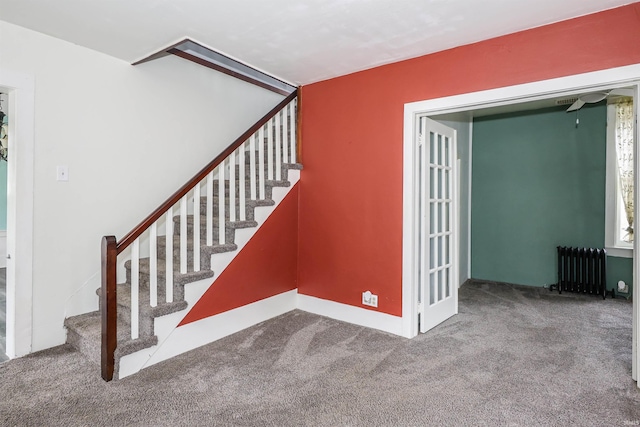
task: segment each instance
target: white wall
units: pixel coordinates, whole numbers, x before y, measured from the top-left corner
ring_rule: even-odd
[[[469,264],[470,256],[470,187],[471,153],[472,117],[470,112],[455,113],[433,116],[431,118],[457,131],[457,145],[458,159],[460,160],[459,205],[460,231],[459,250],[459,283],[461,284],[470,278],[470,268]]]
[[[63,324],[66,303],[100,269],[100,240],[105,233],[121,237],[253,123],[281,100],[281,96],[172,56],[134,67],[115,58],[10,24],[0,21],[0,69],[34,77],[35,85],[35,150],[33,252],[33,351],[61,344],[65,339]],[[56,165],[66,165],[69,169],[69,182],[56,182]],[[77,312],[94,310],[96,306],[85,299],[80,299],[70,311]]]

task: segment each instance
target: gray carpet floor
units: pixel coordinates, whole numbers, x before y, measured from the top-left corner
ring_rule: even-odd
[[[523,426],[578,425],[582,426],[635,425],[640,422],[640,392],[631,376],[632,304],[626,301],[552,293],[542,289],[485,283],[464,285],[460,290],[460,313],[428,333],[409,340],[296,310],[216,342],[147,369],[134,376],[107,384],[100,379],[98,369],[66,345],[0,364],[0,424],[11,426],[406,426],[495,425]]]

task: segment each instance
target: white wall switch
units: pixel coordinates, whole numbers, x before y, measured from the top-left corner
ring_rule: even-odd
[[[65,165],[59,165],[56,170],[57,174],[57,181],[67,181],[69,180],[68,173],[68,167]]]

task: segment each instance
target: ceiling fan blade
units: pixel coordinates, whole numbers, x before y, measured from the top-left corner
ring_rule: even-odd
[[[578,99],[565,111],[569,112],[574,111],[579,109],[586,103],[580,99]]]
[[[614,89],[609,92],[609,95],[633,97],[634,93],[634,89],[622,88],[617,88],[619,89]]]

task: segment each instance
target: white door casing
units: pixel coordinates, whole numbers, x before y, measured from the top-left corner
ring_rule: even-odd
[[[634,87],[635,99],[640,99],[640,63],[620,67],[487,90],[409,103],[405,104],[404,112],[403,195],[403,236],[402,335],[409,338],[417,335],[417,314],[414,308],[418,301],[418,292],[414,289],[415,237],[416,231],[414,197],[415,151],[416,117],[423,115],[437,115],[532,101],[554,97],[565,97],[590,91],[599,91],[622,87]],[[640,329],[640,304],[637,298],[633,298],[633,309],[632,378],[637,381],[640,370],[640,357],[638,333]],[[633,288],[638,290],[640,273],[640,261],[637,255],[640,248],[640,243],[637,238],[634,244]],[[640,174],[635,174],[634,188],[636,201],[640,196]],[[640,205],[634,204],[634,218],[640,214]],[[640,156],[635,156],[635,168],[640,171]],[[639,138],[639,130],[637,125],[635,131],[636,151]],[[638,115],[638,102],[635,102],[636,119]]]
[[[9,129],[7,195],[7,272],[6,353],[9,359],[25,355],[32,351],[33,275],[33,222],[34,152],[35,88],[33,76],[15,72],[0,68],[0,88],[9,93]]]
[[[423,115],[417,122],[418,127],[417,138],[417,183],[416,190],[418,233],[416,256],[418,299],[419,332],[426,332],[458,312],[457,251],[457,226],[456,222],[457,196],[457,172],[456,131]]]

